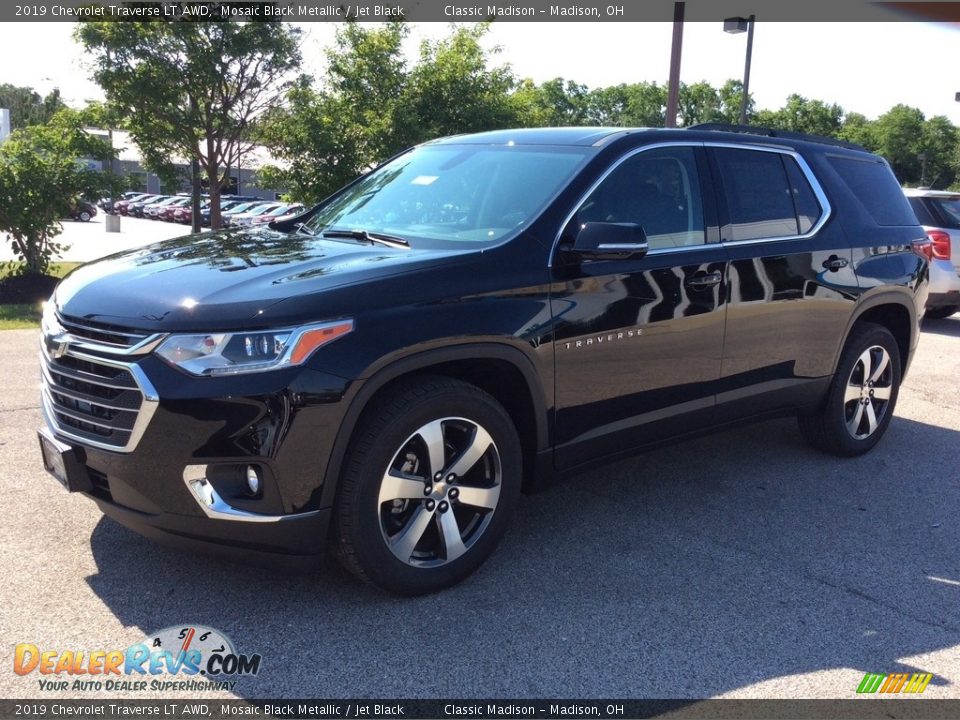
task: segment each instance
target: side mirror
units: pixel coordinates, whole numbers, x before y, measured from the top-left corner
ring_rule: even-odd
[[[583,260],[612,260],[643,256],[649,250],[645,233],[641,225],[634,223],[588,222],[581,225],[569,252]]]

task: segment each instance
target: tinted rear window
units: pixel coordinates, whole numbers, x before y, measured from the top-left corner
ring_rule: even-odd
[[[960,198],[946,197],[931,197],[926,200],[935,207],[940,217],[940,224],[944,227],[952,229],[960,229]]]
[[[843,156],[830,155],[828,160],[874,220],[879,226],[900,226],[917,224],[915,216],[892,172],[884,162]]]

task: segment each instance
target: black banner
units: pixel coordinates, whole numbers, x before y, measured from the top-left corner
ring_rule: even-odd
[[[525,718],[561,719],[614,718],[634,719],[647,718],[689,719],[764,718],[769,720],[810,718],[851,719],[954,720],[960,716],[960,700],[942,700],[911,698],[879,699],[867,697],[847,700],[697,700],[671,699],[647,700],[475,700],[309,700],[103,700],[0,700],[0,718],[32,718],[36,720],[71,718],[160,718],[164,720],[247,718],[275,718],[313,720],[394,720],[401,717],[419,720],[442,718],[519,720]]]
[[[268,0],[253,2],[213,2],[121,0],[26,0],[22,2],[0,3],[0,21],[34,21],[73,22],[79,20],[280,20],[298,22],[323,21],[341,22],[350,20],[374,22],[398,19],[413,22],[640,22],[673,20],[673,0],[591,0],[571,1],[527,0],[491,3],[467,0],[355,0],[351,2],[314,0]],[[941,22],[960,21],[960,2],[873,2],[866,0],[831,3],[741,0],[687,0],[685,14],[687,22],[714,22],[732,16],[753,13],[760,5],[765,22],[788,21],[937,21]]]

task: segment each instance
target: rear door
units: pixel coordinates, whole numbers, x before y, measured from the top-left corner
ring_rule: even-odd
[[[583,223],[640,223],[646,232],[650,251],[644,256],[627,259],[578,261],[558,252],[553,259],[551,305],[555,328],[557,466],[571,467],[597,456],[613,453],[699,428],[713,419],[715,383],[720,373],[726,293],[722,280],[725,272],[725,252],[718,239],[712,193],[707,182],[710,175],[701,144],[670,144],[635,150],[615,164],[572,212],[561,240],[561,249]]]
[[[804,395],[811,396],[811,383],[826,383],[858,289],[852,265],[852,254],[840,224],[832,221],[829,201],[802,155],[787,149],[718,145],[707,147],[719,198],[720,235],[728,256],[726,335],[717,405],[719,422],[803,403]]]

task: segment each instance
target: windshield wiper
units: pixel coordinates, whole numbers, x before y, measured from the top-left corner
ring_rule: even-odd
[[[356,230],[332,228],[324,231],[320,234],[324,237],[335,238],[347,238],[372,244],[378,244],[390,247],[399,248],[410,248],[409,242],[402,238],[390,235],[378,233],[374,233],[364,230]]]
[[[308,226],[307,222],[300,222],[293,228],[293,232],[310,236],[312,237],[316,235]]]

